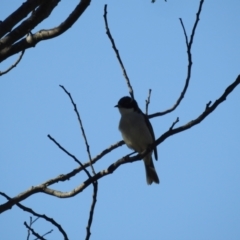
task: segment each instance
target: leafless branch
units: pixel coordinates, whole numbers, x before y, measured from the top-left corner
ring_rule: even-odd
[[[30,230],[32,234],[36,237],[38,238],[36,239],[47,240],[41,236],[37,233],[25,222],[24,223],[24,224],[28,230]]]
[[[43,237],[53,232],[53,230],[51,230],[42,235],[42,237]],[[38,238],[33,239],[36,240],[38,240]]]
[[[66,90],[64,86],[60,85],[60,86],[65,92],[69,97],[74,108],[74,110],[77,116],[81,130],[85,143],[87,152],[89,157],[89,160],[93,175],[96,175],[92,162],[92,158],[91,156],[90,149],[85,132],[80,115],[78,111],[77,106],[73,100],[71,94]],[[87,232],[86,236],[86,240],[89,240],[91,233],[91,227],[93,218],[94,210],[96,205],[98,188],[98,183],[99,182],[95,181],[93,183],[93,197],[91,206],[89,214],[88,224],[86,228]]]
[[[155,146],[159,145],[161,143],[170,136],[171,136],[175,134],[186,130],[198,124],[202,121],[211,113],[223,102],[225,101],[227,97],[240,83],[240,74],[233,83],[227,87],[222,95],[210,106],[209,102],[206,106],[204,112],[201,114],[195,119],[180,127],[173,129],[171,129],[171,128],[160,137],[157,139],[154,145]]]
[[[90,4],[91,0],[80,0],[79,4],[75,8],[67,18],[60,24],[58,26],[51,29],[43,30],[38,31],[34,34],[29,35],[25,37],[31,30],[49,16],[60,0],[28,0],[11,15],[2,22],[0,26],[0,36],[3,37],[4,38],[0,39],[0,62],[17,53],[32,47],[35,47],[38,42],[49,39],[54,38],[60,35],[69,29],[79,18]],[[27,19],[20,23],[20,21],[26,17],[32,10],[32,14]],[[11,30],[16,24],[20,24],[15,29]],[[7,32],[11,32],[4,37]]]
[[[92,163],[92,159],[90,151],[90,149],[87,139],[84,128],[82,122],[80,115],[78,111],[77,106],[73,100],[71,94],[66,90],[64,86],[60,85],[59,85],[69,97],[74,108],[74,110],[77,116],[81,131],[85,142],[86,148],[89,158],[90,164],[93,174],[95,174],[95,173]]]
[[[24,49],[19,56],[17,60],[14,64],[4,71],[1,72],[0,70],[0,76],[1,76],[7,73],[13,69],[13,68],[17,66],[17,65],[21,60],[25,51]]]
[[[14,26],[16,25],[28,15],[29,13],[33,11],[44,2],[48,1],[46,0],[29,0],[25,2],[15,11],[3,21],[1,22],[0,29],[0,38],[1,38],[6,34],[11,31]]]
[[[97,199],[98,185],[98,181],[94,181],[93,184],[93,197],[91,207],[90,209],[88,223],[86,229],[86,238],[84,239],[88,240],[90,239],[91,231],[90,232],[92,223],[94,212],[94,210],[96,205]],[[96,176],[96,173],[95,174]]]
[[[78,163],[81,167],[81,170],[85,170],[84,171],[90,179],[91,177],[91,175],[84,165],[73,155],[70,153],[57,142],[54,138],[49,135],[48,134],[48,138],[54,142],[59,148],[69,156],[74,159],[74,161]]]
[[[146,115],[148,115],[148,107],[150,103],[151,91],[153,90],[149,89],[148,98],[147,96],[146,105]]]
[[[178,118],[174,121],[169,129],[170,130],[174,129],[173,128],[176,124],[177,123],[179,122],[179,118],[177,117]]]
[[[107,15],[107,4],[105,4],[104,7],[104,16],[103,14],[106,29],[106,33],[112,45],[112,47],[114,51],[119,62],[123,72],[123,74],[126,80],[127,85],[129,90],[130,95],[134,100],[134,92],[130,82],[130,80],[128,76],[125,68],[122,61],[118,50],[115,44],[115,42],[111,34],[110,30],[108,26]]]
[[[0,50],[2,50],[8,46],[9,46],[26,35],[40,23],[49,16],[60,0],[51,0],[49,1],[42,1],[36,10],[33,10],[33,11],[30,17],[25,20],[8,34],[0,40]]]
[[[9,209],[16,204],[30,196],[37,193],[42,192],[56,197],[65,198],[75,196],[81,192],[91,184],[95,181],[99,180],[101,178],[114,172],[120,165],[140,160],[144,155],[138,155],[131,157],[126,156],[118,160],[112,164],[106,169],[99,172],[91,178],[89,178],[77,187],[71,191],[65,193],[48,188],[46,187],[59,181],[64,181],[68,179],[72,176],[76,174],[76,169],[69,173],[61,175],[54,179],[52,179],[40,185],[33,187],[13,198],[9,200],[5,203],[0,206],[0,213],[1,213]],[[224,101],[225,101],[227,97],[240,83],[240,74],[235,81],[225,89],[224,93],[210,106],[207,107],[198,117],[184,125],[180,127],[172,129],[171,128],[156,140],[152,147],[147,150],[144,154],[146,154],[151,151],[154,147],[158,145],[164,141],[169,137],[175,134],[186,130],[198,124],[202,121],[212,112]]]
[[[195,34],[196,29],[199,21],[203,3],[204,3],[204,0],[201,0],[199,6],[198,11],[196,15],[196,19],[191,33],[190,41],[188,43],[188,39],[184,25],[181,18],[180,19],[181,26],[182,26],[185,38],[187,50],[188,62],[187,75],[184,88],[176,102],[172,107],[162,112],[158,112],[153,114],[148,115],[149,118],[160,116],[162,116],[171,112],[176,109],[184,97],[186,92],[187,91],[191,76],[192,64],[192,60],[191,49],[193,42]]]
[[[27,240],[29,240],[30,234],[32,232],[28,229],[27,233],[28,231]],[[31,228],[32,224],[33,224],[32,217],[30,216],[30,224],[29,225]],[[36,219],[34,221],[36,221]],[[38,219],[38,218],[37,218]]]
[[[44,214],[41,214],[37,213],[33,210],[32,209],[25,206],[19,203],[16,203],[17,206],[24,211],[28,212],[37,217],[36,219],[32,221],[32,217],[30,217],[30,228],[34,222],[40,218],[42,218],[51,223],[61,232],[64,238],[64,240],[68,240],[68,237],[66,233],[63,228],[62,228],[60,224],[59,224],[52,218],[50,218]],[[0,193],[0,194],[9,200],[12,199],[4,193]],[[29,229],[28,229],[29,231],[31,230]],[[29,239],[29,238],[30,237],[26,238]]]

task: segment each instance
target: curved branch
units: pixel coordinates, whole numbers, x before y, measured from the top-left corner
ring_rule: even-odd
[[[63,228],[62,228],[60,224],[57,223],[54,219],[50,218],[44,214],[41,214],[37,213],[30,208],[27,207],[19,203],[16,203],[17,206],[24,211],[31,213],[33,215],[39,217],[37,218],[42,218],[51,223],[61,232],[64,237],[65,240],[68,240],[68,237],[66,233]],[[3,196],[9,200],[12,199],[4,193],[0,193]]]
[[[118,160],[114,163],[110,165],[107,169],[101,171],[92,177],[88,179],[80,185],[71,191],[65,193],[52,189],[46,187],[50,185],[59,181],[64,181],[68,179],[70,174],[61,175],[54,179],[48,181],[40,185],[33,187],[26,191],[13,198],[0,206],[0,213],[1,213],[9,209],[17,203],[36,193],[40,192],[55,196],[61,198],[65,198],[72,197],[78,194],[88,187],[89,185],[103,177],[112,173],[121,165],[124,164],[137,161],[143,158],[147,154],[156,146],[163,142],[169,137],[175,134],[186,130],[198,124],[202,121],[212,112],[224,101],[225,101],[227,97],[240,83],[240,74],[235,81],[225,89],[224,93],[210,106],[210,103],[207,104],[205,109],[203,113],[201,114],[195,119],[180,127],[173,129],[173,126],[166,132],[156,140],[154,144],[142,154],[138,154],[134,157],[130,157],[126,156]],[[70,173],[75,173],[76,169]]]
[[[185,38],[187,49],[188,62],[187,75],[184,87],[179,97],[174,105],[170,108],[162,112],[160,112],[153,114],[148,115],[149,118],[157,117],[158,116],[162,116],[171,112],[176,109],[184,97],[184,96],[186,92],[187,91],[191,76],[192,64],[192,60],[191,49],[193,42],[195,34],[196,29],[199,21],[203,3],[204,3],[204,0],[201,0],[200,2],[198,11],[196,15],[196,19],[193,27],[189,43],[188,44],[188,39],[184,25],[181,18],[180,19],[181,26],[182,26]]]
[[[226,100],[227,96],[240,84],[240,75],[238,75],[238,76],[234,82],[226,88],[223,94],[210,106],[211,102],[207,103],[204,112],[195,119],[180,127],[173,129],[173,127],[172,127],[160,137],[156,140],[154,146],[156,146],[158,145],[168,138],[168,137],[180,132],[184,131],[198,124],[202,121],[220,105],[220,103],[221,103]]]
[[[1,72],[0,70],[0,76],[1,76],[7,73],[13,69],[13,68],[17,66],[17,65],[21,60],[25,51],[24,49],[19,56],[19,57],[15,63],[7,69],[6,70]]]
[[[77,106],[72,97],[70,93],[70,92],[67,91],[64,86],[60,85],[60,86],[69,97],[74,108],[74,110],[77,116],[80,127],[85,143],[86,149],[88,154],[89,160],[93,175],[96,175],[92,162],[92,156],[91,158],[90,148],[85,132],[82,122]],[[86,236],[86,240],[89,240],[90,238],[91,232],[91,228],[94,212],[97,200],[98,187],[98,183],[97,181],[92,183],[93,185],[93,195],[91,207],[90,209],[88,223],[86,229],[87,231]],[[83,168],[82,164],[81,165]]]
[[[116,47],[115,42],[112,36],[108,26],[107,15],[107,4],[105,4],[104,7],[104,16],[103,14],[105,24],[106,32],[107,35],[112,45],[112,47],[115,53],[121,67],[123,72],[123,74],[126,80],[127,85],[129,89],[130,96],[134,99],[134,92],[130,82],[130,80],[128,76],[125,68],[121,59],[118,49]]]
[[[46,239],[38,234],[38,233],[34,231],[34,229],[29,226],[28,225],[25,221],[24,224],[28,230],[30,230],[32,234],[36,237],[38,238],[36,239],[44,240],[48,240]]]
[[[0,62],[13,55],[25,49],[32,48],[30,47],[35,47],[38,42],[49,39],[54,38],[62,34],[70,28],[78,19],[90,4],[91,0],[81,0],[80,2],[72,12],[67,18],[65,21],[64,21],[58,26],[54,28],[46,30],[41,30],[34,34],[31,34],[25,38],[19,41],[12,45],[7,46],[3,49],[0,52]]]

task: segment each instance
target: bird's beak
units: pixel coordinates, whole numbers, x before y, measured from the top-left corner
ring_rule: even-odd
[[[113,106],[116,107],[120,107],[117,105]]]

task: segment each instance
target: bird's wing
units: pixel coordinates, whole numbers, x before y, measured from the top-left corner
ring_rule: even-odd
[[[150,132],[152,136],[153,140],[154,143],[155,141],[155,137],[153,129],[151,124],[149,120],[147,115],[143,113],[142,114],[144,115],[145,121]],[[158,160],[157,147],[154,147],[154,155],[156,160]]]

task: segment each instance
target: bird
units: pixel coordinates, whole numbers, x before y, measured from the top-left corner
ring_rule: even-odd
[[[120,99],[115,107],[117,107],[119,111],[121,116],[119,124],[119,129],[122,135],[123,140],[129,148],[139,153],[143,153],[151,144],[155,142],[155,138],[153,129],[151,124],[146,114],[144,114],[138,106],[137,102],[132,97],[126,96]],[[146,155],[143,159],[145,167],[147,184],[150,185],[154,182],[158,184],[160,182],[152,160],[152,151]],[[157,149],[156,146],[153,150],[156,161],[158,157],[157,154]]]

